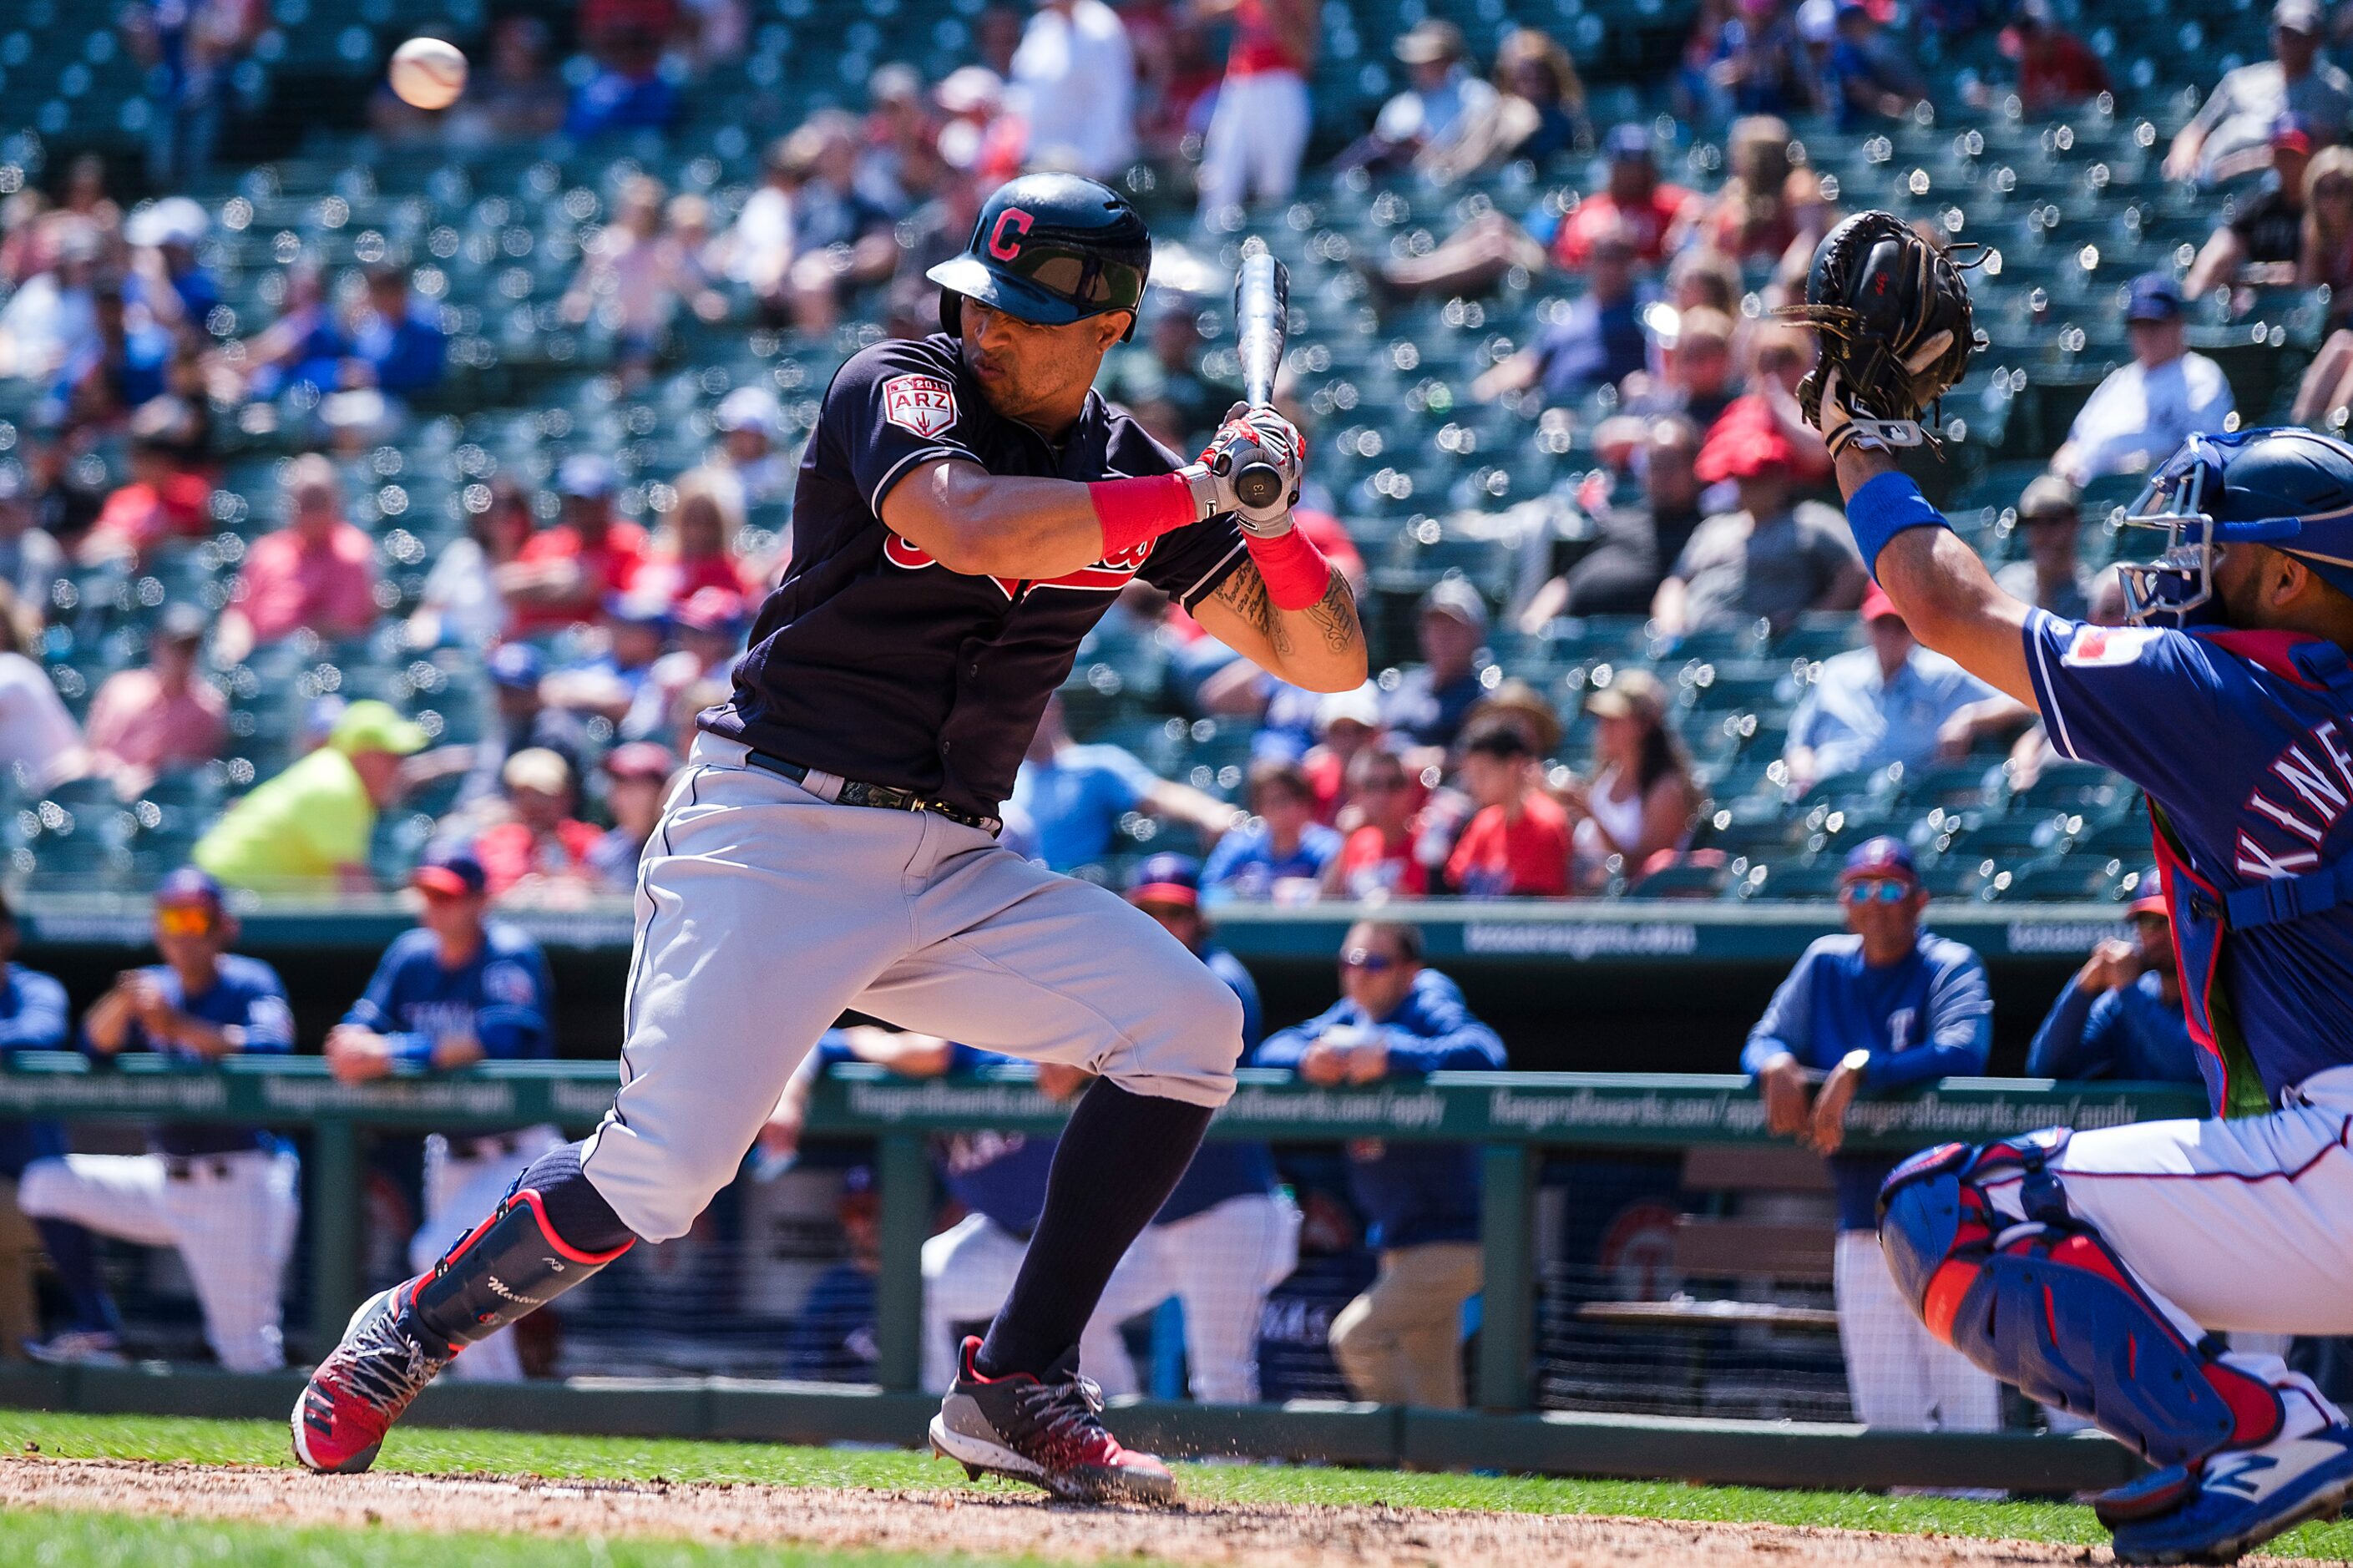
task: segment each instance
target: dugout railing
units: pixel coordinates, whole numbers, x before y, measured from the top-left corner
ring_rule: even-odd
[[[1176,1447],[1380,1462],[1389,1460],[1795,1484],[2094,1485],[2128,1474],[2133,1461],[2112,1445],[2019,1435],[1898,1436],[1825,1425],[1532,1415],[1536,1289],[1535,1178],[1546,1151],[1657,1152],[1769,1142],[1756,1091],[1737,1075],[1453,1073],[1361,1087],[1316,1088],[1275,1072],[1249,1070],[1208,1135],[1301,1144],[1367,1138],[1469,1142],[1482,1151],[1485,1276],[1473,1413],[1451,1415],[1343,1407],[1205,1410],[1166,1405],[1123,1413],[1125,1426]],[[248,1123],[307,1134],[304,1194],[312,1344],[332,1342],[362,1294],[363,1131],[481,1132],[544,1121],[584,1130],[604,1113],[616,1087],[612,1063],[490,1063],[461,1072],[341,1084],[317,1058],[237,1061],[196,1070],[134,1056],[108,1068],[60,1052],[21,1056],[0,1078],[0,1119]],[[807,1136],[873,1140],[882,1257],[877,1289],[878,1391],[831,1397],[801,1384],[760,1419],[746,1415],[762,1391],[730,1380],[642,1380],[642,1384],[451,1394],[440,1418],[647,1432],[868,1440],[920,1428],[921,1248],[934,1212],[929,1136],[958,1131],[1055,1131],[1068,1110],[1039,1091],[1024,1068],[917,1082],[855,1065],[834,1068],[811,1096]],[[2201,1098],[2179,1086],[1957,1078],[1902,1098],[1856,1102],[1846,1117],[1850,1147],[1908,1151],[1943,1141],[1978,1141],[2054,1123],[2090,1128],[2203,1112]],[[186,1381],[218,1389],[239,1380],[184,1371],[177,1380],[47,1374],[0,1379],[0,1401],[137,1408],[244,1407],[246,1394],[203,1399]]]

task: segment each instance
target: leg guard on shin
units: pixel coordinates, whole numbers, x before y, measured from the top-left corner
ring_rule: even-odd
[[[2088,1418],[2159,1465],[2188,1464],[2221,1449],[2256,1447],[2276,1434],[2284,1416],[2277,1395],[2264,1384],[2222,1363],[2207,1344],[2186,1338],[2138,1285],[2096,1227],[2071,1215],[2060,1182],[2044,1168],[2069,1134],[2053,1130],[1983,1146],[1947,1145],[1913,1157],[1891,1173],[1879,1199],[1881,1235],[1891,1272],[1933,1335],[2031,1397]],[[2026,1219],[2013,1224],[1993,1207],[1987,1187],[2017,1179]]]
[[[412,1322],[426,1334],[447,1344],[451,1353],[511,1324],[598,1272],[634,1245],[634,1238],[601,1254],[581,1251],[560,1239],[547,1219],[539,1192],[519,1185],[485,1221],[464,1237],[409,1289],[406,1307]]]

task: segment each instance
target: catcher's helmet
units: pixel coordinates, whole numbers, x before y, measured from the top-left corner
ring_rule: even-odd
[[[1134,314],[1140,307],[1151,260],[1151,237],[1141,217],[1122,195],[1097,182],[1071,174],[1038,174],[1018,177],[996,190],[981,209],[965,253],[931,268],[926,277],[942,286],[939,319],[950,336],[961,333],[959,296],[966,296],[1022,321],[1060,326],[1118,309]]]
[[[2353,444],[2299,427],[2269,427],[2213,436],[2193,436],[2157,471],[2124,517],[2126,524],[2166,529],[2167,545],[2155,558],[2120,563],[2130,618],[2137,624],[2189,625],[2221,618],[2211,598],[2214,547],[2237,542],[2261,542],[2297,557],[2330,585],[2353,596]]]

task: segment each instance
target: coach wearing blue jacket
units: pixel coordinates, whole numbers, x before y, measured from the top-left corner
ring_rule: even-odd
[[[1844,1113],[1855,1098],[1892,1094],[1948,1076],[1983,1073],[1989,1051],[1991,1004],[1983,965],[1973,950],[1920,929],[1926,899],[1909,852],[1894,838],[1882,837],[1860,845],[1848,858],[1838,888],[1849,931],[1816,941],[1800,958],[1751,1032],[1742,1059],[1764,1096],[1768,1131],[1791,1136],[1827,1157],[1839,1200],[1834,1288],[1848,1380],[1856,1416],[1867,1425],[1907,1429],[1992,1430],[2000,1425],[1999,1389],[1991,1379],[1928,1335],[1896,1289],[1882,1257],[1875,1227],[1876,1191],[1897,1156],[1841,1152]]]
[[[2196,1048],[2188,1032],[2168,909],[2155,868],[2145,873],[2143,895],[2127,910],[2133,940],[2103,942],[2058,998],[2031,1044],[2027,1063],[2027,1076],[2065,1079],[2202,1082]]]
[[[1481,1286],[1479,1175],[1474,1150],[1466,1145],[1358,1140],[1349,1146],[1351,1194],[1368,1219],[1367,1241],[1379,1254],[1377,1280],[1334,1320],[1329,1338],[1334,1355],[1357,1398],[1439,1408],[1460,1408],[1464,1401],[1459,1340],[1461,1306]],[[1350,928],[1339,956],[1342,1000],[1315,1018],[1271,1037],[1251,1058],[1253,1065],[1293,1068],[1303,1079],[1316,1085],[1364,1084],[1444,1070],[1500,1068],[1506,1065],[1503,1045],[1493,1030],[1471,1015],[1452,980],[1423,966],[1420,932],[1410,925],[1366,921]]]
[[[327,1037],[324,1055],[339,1080],[359,1081],[385,1076],[400,1065],[448,1071],[486,1059],[528,1059],[553,1057],[552,983],[546,961],[534,941],[517,927],[486,918],[486,872],[471,852],[434,855],[414,873],[411,884],[420,897],[420,925],[393,941],[363,994]],[[496,1205],[528,1163],[563,1141],[557,1128],[542,1125],[491,1133],[427,1137],[425,1152],[423,1222],[409,1241],[410,1267],[428,1269],[479,1216]],[[523,1373],[512,1332],[502,1331],[476,1343],[452,1364],[451,1376],[483,1381],[519,1381]]]

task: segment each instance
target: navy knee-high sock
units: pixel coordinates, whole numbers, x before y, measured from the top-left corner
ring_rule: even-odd
[[[541,1210],[558,1239],[578,1251],[602,1254],[632,1241],[634,1234],[586,1176],[581,1162],[584,1143],[573,1142],[554,1149],[536,1159],[515,1183],[515,1190],[530,1189],[539,1194]]]
[[[119,1333],[121,1326],[119,1315],[99,1276],[94,1240],[87,1229],[72,1222],[44,1218],[34,1222],[72,1306],[77,1328]]]
[[[1076,1346],[1113,1269],[1183,1176],[1211,1119],[1212,1110],[1166,1098],[1139,1095],[1099,1079],[1075,1107],[1052,1162],[1044,1207],[1006,1303],[997,1315],[977,1360],[985,1375],[1045,1372]]]

